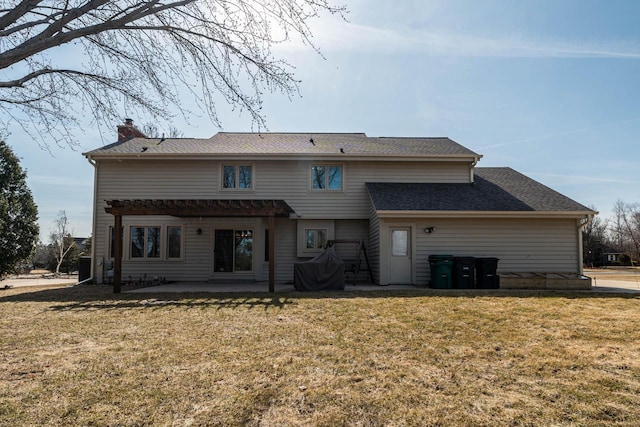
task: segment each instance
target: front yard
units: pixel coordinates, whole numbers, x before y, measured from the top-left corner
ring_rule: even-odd
[[[111,294],[111,288],[97,285],[71,288],[19,288],[0,291],[0,425],[254,425],[277,426],[300,425],[502,425],[636,425],[640,415],[640,297],[530,292],[404,292],[232,295]]]

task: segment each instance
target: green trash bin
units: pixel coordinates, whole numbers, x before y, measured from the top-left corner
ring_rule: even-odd
[[[453,255],[430,255],[429,260],[431,275],[431,282],[430,287],[438,289],[448,289],[452,288],[452,277]]]

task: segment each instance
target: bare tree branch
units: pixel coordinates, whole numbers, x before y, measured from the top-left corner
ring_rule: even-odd
[[[49,138],[73,145],[73,138],[67,129],[77,126],[88,110],[100,126],[119,121],[123,114],[170,120],[177,112],[185,116],[191,114],[181,106],[186,93],[219,125],[216,103],[221,102],[249,113],[254,123],[261,127],[266,124],[261,108],[264,89],[290,96],[297,93],[299,83],[292,74],[292,66],[272,56],[272,47],[296,35],[307,45],[319,52],[312,42],[309,21],[323,13],[344,15],[346,8],[331,5],[328,0],[85,0],[0,0],[0,108],[7,120],[0,124],[6,126],[9,120],[40,136],[41,143],[46,146]]]

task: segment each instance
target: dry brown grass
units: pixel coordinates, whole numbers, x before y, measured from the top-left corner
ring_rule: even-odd
[[[497,293],[450,293],[419,290],[402,293],[343,293],[260,295],[112,295],[107,287],[92,286],[71,288],[24,288],[0,291],[0,425],[253,425],[276,426],[303,425],[333,426],[428,425],[636,425],[640,415],[640,299],[630,296],[525,292]]]

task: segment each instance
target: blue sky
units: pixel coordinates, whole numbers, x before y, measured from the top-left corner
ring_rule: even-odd
[[[447,136],[484,156],[478,166],[509,166],[586,205],[593,205],[607,218],[616,200],[640,203],[640,26],[636,23],[640,12],[639,1],[523,1],[494,1],[358,0],[349,2],[348,23],[330,15],[312,23],[315,44],[324,53],[322,57],[298,41],[277,47],[273,52],[295,65],[301,96],[290,99],[279,94],[267,95],[264,106],[269,131],[340,132],[364,132],[371,136]],[[15,127],[7,140],[28,170],[28,181],[40,210],[41,235],[46,239],[58,210],[65,209],[76,236],[91,234],[93,168],[80,153],[116,141],[115,124],[101,133],[89,125],[78,134],[81,148],[75,151],[53,145],[50,153],[42,150]],[[188,124],[178,118],[171,124],[190,137],[208,137],[219,131],[251,131],[250,117],[218,105],[224,129],[217,129],[204,114],[192,117]],[[159,129],[168,130],[169,124],[159,122]],[[146,119],[131,117],[141,126]]]

